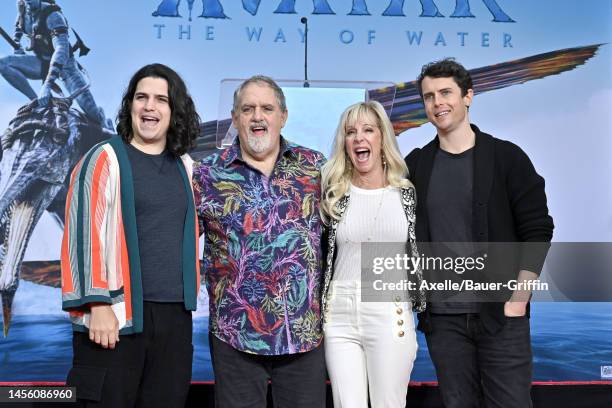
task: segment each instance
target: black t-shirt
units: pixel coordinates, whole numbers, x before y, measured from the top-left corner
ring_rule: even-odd
[[[187,203],[183,180],[178,167],[180,160],[167,151],[157,155],[146,154],[129,144],[127,150],[133,173],[136,217],[143,285],[143,297],[144,301],[167,302],[183,302],[182,255],[183,231],[187,208]]]
[[[429,221],[429,228],[432,242],[454,243],[449,246],[435,246],[437,256],[471,256],[473,251],[472,215],[473,191],[473,148],[458,154],[453,154],[440,149],[436,153],[428,190],[428,194],[426,203]],[[479,311],[478,303],[459,302],[433,302],[430,309],[434,313],[475,313]]]

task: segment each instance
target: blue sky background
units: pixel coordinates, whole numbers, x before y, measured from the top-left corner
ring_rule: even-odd
[[[115,116],[122,92],[133,72],[146,63],[161,62],[172,66],[185,77],[203,120],[217,119],[223,99],[221,81],[230,78],[242,78],[261,73],[280,79],[301,80],[303,76],[303,46],[298,30],[303,27],[299,20],[303,15],[309,17],[309,79],[315,80],[394,83],[414,80],[424,63],[449,56],[455,57],[468,68],[476,68],[563,48],[612,42],[612,2],[608,0],[573,1],[569,0],[541,0],[536,2],[498,0],[499,4],[516,23],[495,23],[482,1],[470,1],[474,18],[420,18],[420,2],[407,0],[404,7],[405,17],[381,17],[389,1],[367,1],[371,16],[348,16],[351,0],[328,0],[337,15],[312,15],[312,0],[297,0],[296,15],[273,14],[280,1],[263,0],[256,17],[242,10],[241,1],[227,0],[222,2],[229,19],[187,19],[186,1],[181,5],[183,18],[156,18],[151,16],[160,0],[121,1],[58,0],[68,20],[93,51],[79,60],[89,73],[95,98],[110,116]],[[484,131],[519,144],[529,155],[538,171],[545,177],[550,210],[555,220],[555,241],[612,241],[612,191],[610,184],[612,173],[612,116],[609,112],[612,101],[612,43],[603,46],[595,57],[573,71],[476,96],[470,111],[471,120]],[[329,99],[308,107],[302,102],[290,111],[290,123],[314,135],[299,141],[326,152],[325,139],[331,142],[339,114],[348,103],[347,99]],[[34,234],[26,259],[58,259],[60,230],[49,217],[43,217]],[[25,98],[0,78],[0,129],[5,127]],[[405,132],[398,138],[403,154],[431,140],[435,133],[431,124]],[[18,292],[15,312],[33,313],[27,301],[53,290],[24,283]],[[0,25],[12,34],[15,15],[14,0],[3,0],[0,5]],[[422,45],[409,45],[405,30],[423,31]],[[446,16],[451,14],[456,3],[452,0],[436,0],[439,10]],[[249,42],[246,27],[262,27],[261,40]],[[341,30],[352,30],[355,40],[350,44],[343,44],[338,37]],[[180,24],[191,25],[191,39],[177,39]],[[481,47],[480,37],[483,32],[490,33],[490,47]],[[165,24],[163,38],[157,39],[154,24]],[[447,46],[433,45],[439,32],[445,36]],[[512,35],[512,48],[502,46],[504,33]],[[207,26],[214,27],[214,40],[205,40]],[[286,42],[273,41],[279,29],[284,31]],[[465,46],[461,46],[456,32],[467,32]],[[0,57],[10,52],[9,46],[0,42]],[[195,1],[194,17],[201,13],[201,1]],[[377,32],[371,45],[367,39],[369,29]],[[296,140],[289,126],[284,136]],[[37,91],[40,83],[33,82]]]

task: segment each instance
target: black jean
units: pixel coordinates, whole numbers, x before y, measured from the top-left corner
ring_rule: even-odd
[[[426,335],[429,352],[435,367],[445,408],[470,408],[475,407],[498,408],[525,408],[532,407],[530,394],[532,374],[532,357],[529,321],[528,317],[507,317],[505,325],[496,334],[489,334],[482,329],[478,314],[437,314],[431,313],[431,332]]]
[[[288,355],[270,356],[258,355],[242,352],[236,349],[210,334],[210,347],[215,379],[215,408],[266,408],[268,382],[271,381],[271,385],[273,404],[274,408],[325,408],[326,376],[323,344],[308,352]]]
[[[142,333],[120,336],[120,340],[114,349],[105,349],[90,340],[87,333],[75,332],[73,336],[73,366],[68,375],[67,385],[76,387],[77,398],[82,407],[127,408],[138,407],[155,408],[184,407],[189,389],[192,371],[193,348],[192,343],[192,312],[186,311],[182,303],[162,303],[144,302],[143,314],[144,318]]]

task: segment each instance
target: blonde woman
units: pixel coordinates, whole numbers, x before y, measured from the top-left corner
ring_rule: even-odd
[[[416,335],[412,311],[423,311],[425,307],[424,293],[418,291],[409,293],[410,303],[391,300],[387,302],[362,302],[360,298],[361,288],[361,242],[405,242],[407,254],[416,255],[415,234],[415,189],[406,177],[408,170],[401,157],[392,126],[381,104],[373,100],[349,106],[342,115],[336,133],[331,157],[322,170],[322,195],[321,212],[328,229],[328,245],[327,264],[324,275],[322,306],[324,321],[326,361],[332,387],[335,408],[368,408],[368,397],[373,408],[405,406],[408,383],[417,350]],[[412,278],[421,280],[420,270]]]

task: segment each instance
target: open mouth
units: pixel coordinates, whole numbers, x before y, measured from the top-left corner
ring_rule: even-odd
[[[142,116],[141,119],[141,123],[146,127],[154,127],[159,123],[160,119],[152,116]]]
[[[442,111],[435,114],[435,117],[441,117],[445,116],[451,112],[448,110],[444,110],[446,111]]]
[[[359,148],[354,150],[354,151],[357,161],[361,163],[366,162],[369,160],[371,152],[369,149],[365,148]]]
[[[252,125],[250,128],[251,133],[256,136],[264,136],[267,132],[267,127],[266,125],[258,124],[256,125]]]

